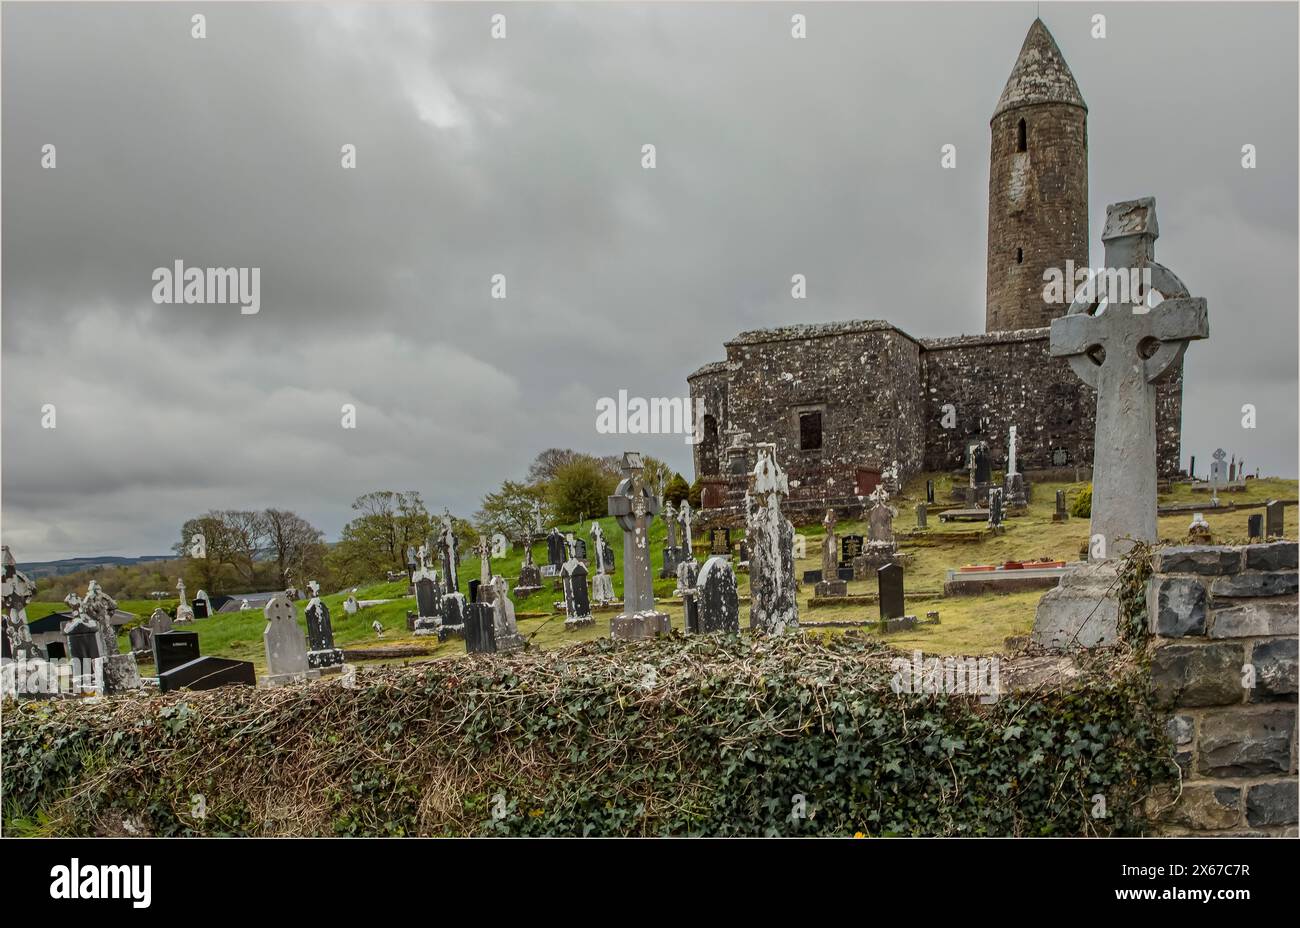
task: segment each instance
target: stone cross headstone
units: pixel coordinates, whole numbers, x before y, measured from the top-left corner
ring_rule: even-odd
[[[883,565],[877,570],[880,618],[884,620],[903,617],[905,613],[904,597],[903,568],[897,563]]]
[[[739,603],[737,581],[728,557],[714,556],[706,560],[695,579],[696,620],[698,632],[704,634],[719,632],[730,634],[739,634]]]
[[[37,587],[35,582],[19,570],[8,545],[3,545],[0,560],[3,578],[0,588],[0,605],[3,609],[3,657],[21,661],[37,660],[43,657],[38,646],[33,642],[26,616],[26,606],[35,595]]]
[[[266,682],[273,684],[283,683],[292,678],[305,676],[309,668],[307,643],[296,618],[296,609],[286,594],[276,594],[263,609],[267,623],[263,634],[267,668]]]
[[[459,554],[459,542],[454,530],[454,523],[449,513],[445,509],[441,522],[440,548],[442,552],[444,587],[446,593],[455,593],[459,591],[459,578],[458,574]]]
[[[186,598],[186,589],[183,577],[178,579],[177,585],[178,595],[178,604],[176,608],[175,618],[176,622],[182,624],[194,621],[194,613]]]
[[[1090,558],[1107,559],[1124,555],[1136,542],[1153,543],[1157,540],[1156,394],[1156,383],[1175,368],[1192,340],[1208,338],[1208,314],[1205,299],[1191,297],[1184,283],[1154,259],[1154,242],[1159,234],[1153,197],[1109,205],[1103,236],[1106,272],[1097,287],[1087,288],[1071,305],[1066,315],[1051,320],[1050,355],[1067,359],[1074,373],[1097,393],[1091,532],[1103,545],[1090,544]],[[1134,293],[1108,293],[1119,272],[1131,272],[1128,277],[1150,276]],[[1147,309],[1148,287],[1165,297],[1160,304]]]
[[[1212,454],[1213,460],[1210,467],[1209,480],[1211,491],[1211,502],[1217,506],[1218,502],[1217,491],[1219,487],[1226,486],[1228,479],[1228,466],[1225,462],[1226,452],[1220,447]]]
[[[751,594],[750,627],[752,631],[779,635],[798,626],[798,606],[796,594],[793,547],[794,527],[781,510],[782,499],[789,495],[788,477],[776,461],[774,445],[760,443],[756,448],[756,464],[751,474],[745,503],[747,518],[746,536],[750,543],[750,584]]]
[[[693,514],[689,502],[684,499],[679,511],[679,519],[683,529],[681,556],[678,560],[694,559],[692,529]]]
[[[671,627],[667,614],[655,611],[649,543],[649,525],[658,510],[658,498],[646,487],[642,477],[643,463],[640,453],[626,452],[621,461],[622,479],[608,500],[608,513],[615,517],[624,533],[623,578],[624,612],[611,620],[611,637],[627,639],[649,637],[668,633]]]
[[[613,602],[615,597],[611,578],[606,571],[606,545],[602,528],[598,522],[593,522],[591,530],[596,557],[597,572],[592,579],[592,596],[597,604],[606,605]]]
[[[493,575],[491,568],[491,547],[487,535],[480,535],[478,544],[475,549],[480,558],[480,584],[486,584],[490,583]]]

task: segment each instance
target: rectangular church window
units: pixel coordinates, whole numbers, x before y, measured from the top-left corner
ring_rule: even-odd
[[[800,451],[820,450],[822,446],[822,413],[819,411],[803,412],[799,416]]]

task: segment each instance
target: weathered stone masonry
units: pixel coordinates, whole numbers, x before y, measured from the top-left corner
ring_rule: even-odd
[[[704,486],[704,507],[738,510],[756,442],[772,443],[791,480],[790,517],[820,521],[826,507],[852,511],[863,487],[897,460],[902,478],[919,470],[962,470],[972,442],[988,442],[995,468],[1006,467],[1008,427],[1018,427],[1021,471],[1074,470],[1087,480],[1093,459],[1096,397],[1071,371],[1066,360],[1048,356],[1049,323],[1068,307],[1043,301],[1044,271],[1088,263],[1087,107],[1060,50],[1041,20],[1031,26],[992,116],[985,326],[987,334],[918,340],[884,321],[856,321],[784,327],[743,333],[726,344],[727,360],[707,365],[688,377],[692,397],[704,404],[703,440],[695,449],[695,473]],[[1157,386],[1158,474],[1171,477],[1180,470],[1182,364]],[[820,413],[820,446],[810,447],[800,418]]]
[[[1155,552],[1147,599],[1148,625],[1152,638],[1152,684],[1157,697],[1172,711],[1168,729],[1182,773],[1182,785],[1152,797],[1149,810],[1165,832],[1176,834],[1297,834],[1297,614],[1297,545],[1294,541],[1244,546],[1169,547]]]
[[[881,320],[822,324],[746,332],[726,344],[727,360],[708,365],[688,377],[692,398],[704,402],[704,439],[694,448],[696,474],[727,486],[727,505],[735,505],[753,456],[745,455],[729,478],[728,446],[738,438],[746,444],[771,443],[792,481],[790,503],[797,512],[832,506],[853,509],[860,470],[883,470],[898,460],[902,477],[923,470],[961,470],[970,444],[983,439],[990,445],[995,468],[1006,466],[1008,426],[1019,428],[1019,469],[1029,472],[1066,467],[1091,467],[1096,395],[1071,372],[1067,361],[1049,357],[1047,328],[920,341]],[[1180,469],[1181,366],[1158,387],[1158,468],[1164,476]],[[816,449],[802,448],[800,416],[819,412],[822,438]]]

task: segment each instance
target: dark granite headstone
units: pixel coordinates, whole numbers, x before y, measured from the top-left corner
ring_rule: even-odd
[[[468,605],[465,623],[464,636],[467,653],[495,653],[497,649],[495,634],[495,608],[489,603],[472,602]]]
[[[159,675],[173,668],[193,661],[200,656],[198,634],[194,632],[175,630],[153,635],[152,646],[155,669],[155,673]]]
[[[78,623],[68,629],[66,636],[68,647],[69,657],[74,660],[87,661],[104,657],[100,636],[97,630]]]
[[[547,535],[547,542],[548,564],[558,569],[567,561],[566,543],[564,536],[554,529]]]
[[[571,627],[576,624],[583,623],[591,617],[591,611],[588,584],[588,571],[585,565],[576,560],[567,563],[561,573],[561,577],[566,606],[566,623]]]
[[[927,480],[926,485],[926,503],[933,504],[935,500],[935,489],[933,480]]]
[[[573,544],[573,553],[575,558],[582,561],[587,561],[587,542],[581,538],[575,538]]]
[[[417,616],[428,618],[439,615],[439,591],[435,582],[430,577],[423,577],[415,582],[415,587],[417,606]]]
[[[709,558],[700,569],[696,579],[696,597],[697,607],[696,626],[699,632],[705,634],[717,632],[739,635],[739,604],[737,582],[728,557],[715,556]]]
[[[692,560],[683,563],[678,582],[682,590],[684,610],[684,628],[688,634],[697,634],[701,632],[699,591],[697,581],[701,568],[697,562]]]
[[[837,575],[839,580],[849,581],[854,579],[855,570],[853,566],[849,565],[850,566],[841,566],[837,567]]]
[[[861,555],[864,543],[864,537],[859,534],[846,534],[840,538],[840,566],[851,566],[853,559]]]
[[[1263,536],[1263,514],[1253,514],[1248,516],[1248,538],[1252,540],[1262,538]]]
[[[1195,466],[1196,460],[1194,455],[1190,456],[1190,461],[1188,474],[1194,481],[1195,477]]]
[[[880,616],[882,620],[898,618],[904,615],[904,602],[903,569],[898,563],[884,565],[877,570],[879,598]]]
[[[607,540],[602,536],[601,542],[605,569],[606,573],[611,575],[615,572],[616,564],[614,550]]]
[[[229,685],[257,685],[254,663],[213,656],[201,656],[159,674],[159,691],[165,693],[181,689],[198,690],[207,690]]]
[[[469,581],[468,586],[468,601],[471,603],[480,602],[479,591],[482,585],[481,580],[475,579]]]
[[[456,593],[444,595],[442,599],[443,619],[443,625],[453,627],[464,626],[467,604],[463,594]]]
[[[1281,537],[1284,532],[1284,507],[1281,501],[1270,501],[1265,507],[1265,537]]]
[[[823,572],[820,568],[813,570],[805,570],[803,573],[802,582],[805,584],[816,584],[821,582],[823,578]]]
[[[195,618],[205,618],[209,617],[207,600],[202,598],[195,598],[191,603],[191,607]]]
[[[977,485],[987,485],[992,481],[991,456],[986,445],[982,443],[973,450],[975,470],[974,480]]]
[[[309,668],[320,669],[341,666],[344,662],[344,656],[341,649],[335,649],[329,608],[324,602],[315,597],[306,611]]]

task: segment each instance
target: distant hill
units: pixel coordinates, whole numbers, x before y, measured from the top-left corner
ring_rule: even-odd
[[[17,568],[32,578],[48,577],[69,574],[84,570],[112,566],[126,566],[175,559],[175,554],[132,557],[108,556],[90,556],[48,561],[19,563]]]

